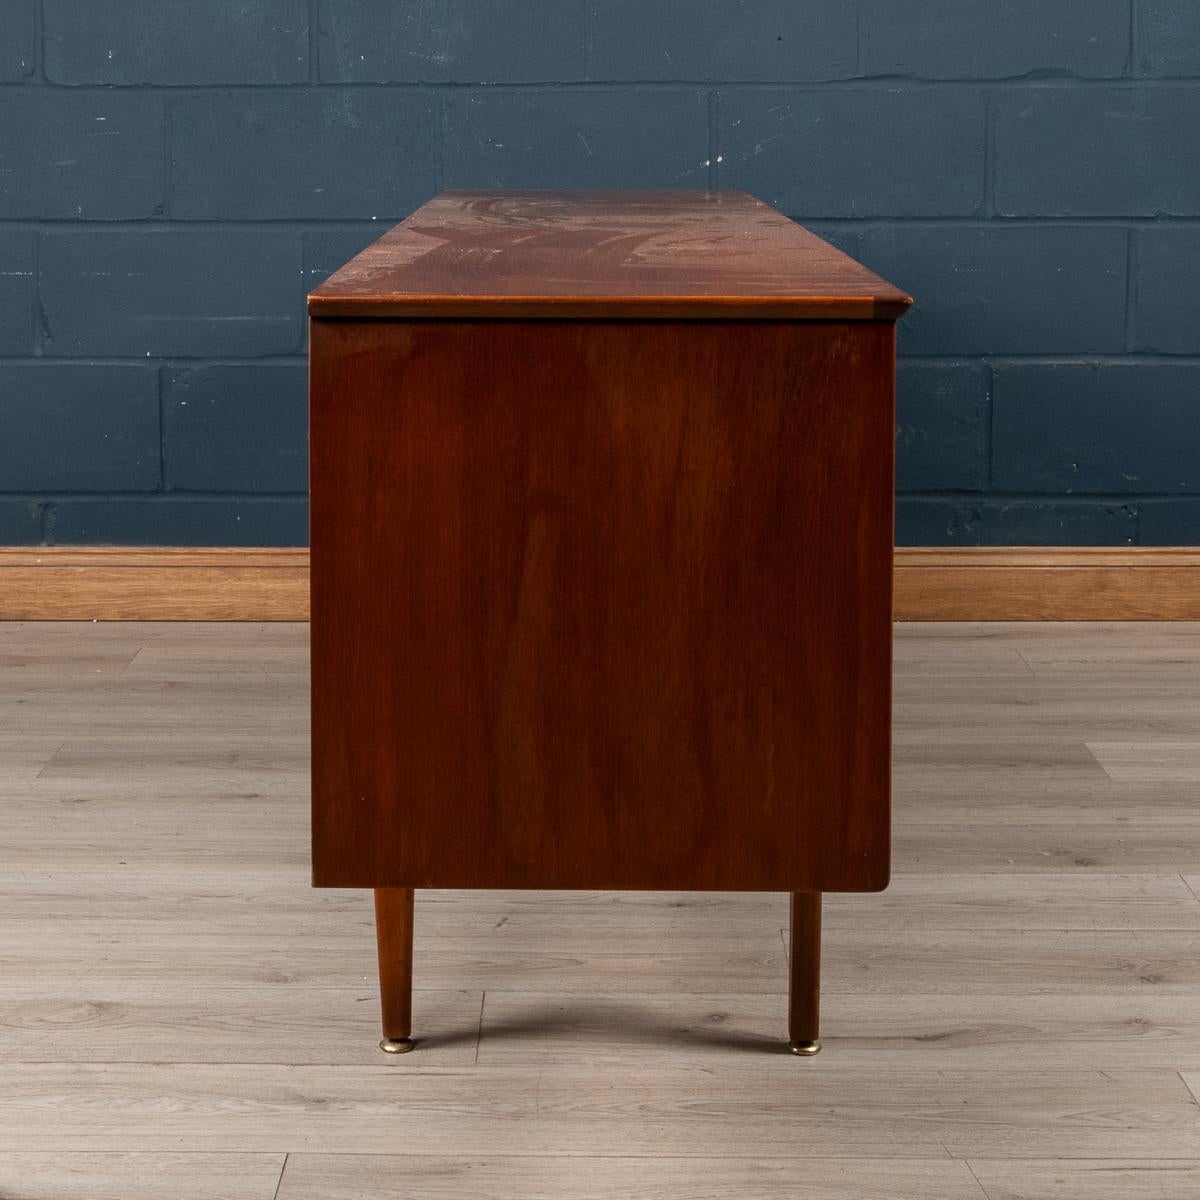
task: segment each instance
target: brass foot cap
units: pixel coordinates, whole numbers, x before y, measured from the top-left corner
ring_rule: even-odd
[[[793,1041],[789,1043],[789,1050],[793,1055],[802,1056],[813,1056],[820,1052],[822,1047],[820,1041]]]
[[[390,1054],[403,1054],[409,1052],[414,1048],[415,1042],[413,1039],[399,1039],[383,1038],[379,1044],[379,1048],[384,1052]]]

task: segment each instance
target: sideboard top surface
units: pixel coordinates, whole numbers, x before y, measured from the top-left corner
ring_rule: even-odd
[[[323,283],[308,298],[313,317],[773,319],[886,320],[900,317],[912,303],[909,297],[809,231],[745,192],[692,190],[564,191],[458,191],[441,192]]]

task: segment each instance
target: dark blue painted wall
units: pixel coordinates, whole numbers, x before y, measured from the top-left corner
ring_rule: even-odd
[[[442,186],[741,186],[782,207],[920,297],[901,334],[898,539],[905,544],[1200,542],[1200,3],[1195,0],[198,0],[0,0],[0,543],[108,542],[290,544],[305,540],[304,291]]]

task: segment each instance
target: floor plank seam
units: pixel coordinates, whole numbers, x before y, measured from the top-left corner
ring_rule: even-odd
[[[418,1052],[391,1063],[379,1053],[370,896],[309,890],[307,859],[306,629],[195,626],[0,626],[0,791],[5,792],[6,864],[0,875],[0,1048],[6,1152],[0,1154],[0,1192],[42,1200],[164,1192],[190,1200],[224,1197],[339,1200],[409,1190],[432,1196],[536,1195],[629,1194],[635,1180],[657,1196],[784,1196],[809,1166],[814,1192],[905,1200],[1196,1200],[1200,1185],[1200,813],[1194,800],[1200,771],[1200,627],[929,627],[897,633],[897,832],[892,890],[882,896],[830,897],[826,912],[825,1054],[799,1065],[775,1045],[787,993],[788,936],[783,897],[440,893],[421,898],[416,946]]]
[[[283,1182],[284,1175],[286,1171],[290,1153],[285,1153],[280,1169],[279,1178],[278,1178],[272,1200],[278,1200],[279,1193]]]
[[[991,1195],[986,1187],[980,1179],[972,1163],[969,1159],[963,1158],[962,1161],[972,1176],[980,1193],[984,1200],[992,1200]]]
[[[480,1049],[482,1038],[484,1015],[484,1010],[486,1005],[487,993],[486,989],[481,992],[479,1015],[476,1032],[474,1057],[473,1064],[478,1066]]]

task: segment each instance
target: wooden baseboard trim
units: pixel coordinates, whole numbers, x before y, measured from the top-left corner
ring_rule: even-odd
[[[308,549],[232,548],[43,547],[39,548],[0,548],[0,620],[301,621],[308,619]]]
[[[1200,620],[1200,549],[1194,548],[1036,548],[903,548],[896,551],[894,614],[900,621],[1167,621]]]
[[[307,549],[235,548],[44,547],[40,548],[0,548],[0,620],[305,621],[309,615]],[[897,548],[895,562],[895,616],[900,621],[993,621],[1200,620],[1200,548],[1070,548]]]

